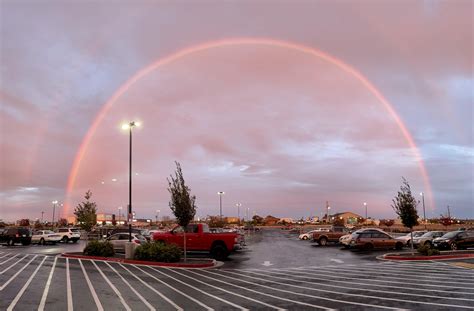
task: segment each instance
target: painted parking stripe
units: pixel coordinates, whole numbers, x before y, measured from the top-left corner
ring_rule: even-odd
[[[317,278],[308,277],[306,272],[301,271],[297,271],[286,269],[280,269],[281,272],[275,271],[264,271],[267,273],[271,273],[282,274],[290,276],[296,278],[305,278],[318,280],[322,280],[332,282],[354,284],[366,286],[382,287],[387,288],[395,288],[416,291],[424,291],[444,293],[453,294],[453,293],[460,294],[474,295],[474,292],[462,292],[456,289],[456,292],[436,289],[430,288],[426,289],[410,287],[406,286],[407,284],[420,286],[420,283],[413,283],[390,281],[386,281],[380,280],[370,279],[370,283],[357,282],[351,281],[342,281],[334,279],[335,278],[353,280],[359,281],[362,278],[358,277],[347,277],[335,276],[331,274],[327,275],[318,271]],[[401,284],[406,285],[404,286],[400,286],[377,284],[372,283],[375,282],[381,282],[393,284]],[[439,285],[433,285],[434,287],[439,288]]]
[[[14,256],[8,258],[5,260],[1,262],[0,261],[0,265],[6,264],[5,263],[10,261],[14,259],[19,254],[17,254],[13,255]],[[6,257],[8,256],[2,256],[2,258]],[[11,254],[6,254],[9,255]]]
[[[450,297],[429,295],[409,293],[401,292],[380,290],[368,289],[369,288],[359,289],[353,287],[355,286],[348,286],[332,285],[324,283],[318,282],[314,282],[299,280],[295,280],[291,278],[275,276],[271,276],[265,273],[267,272],[263,271],[261,273],[253,272],[245,272],[250,273],[262,276],[274,278],[284,280],[292,281],[296,281],[301,283],[310,284],[328,287],[333,287],[351,290],[370,292],[381,293],[396,295],[410,296],[427,298],[442,299],[460,301],[458,300],[474,302],[474,299],[463,298],[455,297]],[[384,299],[383,297],[379,297],[379,299]],[[357,284],[355,283],[348,283],[351,284]]]
[[[344,269],[342,268],[338,270],[331,270],[324,268],[313,269],[311,268],[306,268],[305,271],[318,272],[326,271],[327,273],[336,274],[351,275],[359,277],[361,271],[355,270]],[[430,285],[435,286],[440,286],[447,287],[447,284],[455,284],[453,285],[449,285],[450,288],[458,288],[465,289],[465,286],[462,286],[463,283],[446,281],[444,280],[423,280],[424,284],[422,285],[426,286]],[[407,277],[402,277],[392,276],[397,274],[386,274],[378,273],[378,275],[388,280],[400,280],[406,283]],[[460,286],[453,286],[455,285],[462,285]]]
[[[177,282],[193,289],[199,292],[212,298],[222,302],[243,311],[249,311],[248,309],[236,304],[219,297],[211,294],[201,289],[182,281],[176,278],[157,269],[153,267],[148,267],[148,268],[157,272],[167,277],[168,277]]]
[[[179,311],[183,311],[183,309],[167,297],[160,292],[154,288],[137,276],[131,271],[123,265],[121,264],[119,264],[120,266],[144,285],[151,290],[157,294],[166,301]]]
[[[403,268],[407,267],[413,269],[418,269],[424,271],[441,271],[439,272],[448,271],[453,271],[453,269],[446,263],[442,261],[436,261],[422,262],[424,263],[418,262],[406,262],[408,263],[402,262],[386,261],[381,264],[388,266],[395,267],[403,267]],[[460,272],[458,269],[454,269],[454,271],[459,272]],[[470,274],[474,274],[474,272],[469,272]]]
[[[146,299],[131,286],[129,282],[126,281],[120,273],[107,262],[104,263],[111,268],[120,278],[137,296],[149,309],[149,310],[154,311],[156,310],[153,306],[146,301]]]
[[[275,291],[286,293],[293,295],[319,299],[334,302],[339,302],[348,303],[339,300],[318,296],[301,293],[296,292],[282,289],[280,289],[265,285],[240,279],[240,278],[231,277],[224,274],[213,272],[206,270],[202,270],[202,272],[234,280],[235,281],[241,282],[269,289]],[[309,306],[320,309],[325,310],[336,310],[334,309],[318,305],[311,304],[299,301],[289,300],[293,303]],[[381,308],[394,309],[396,308],[381,307]],[[238,275],[241,276],[243,275]]]
[[[83,264],[81,259],[79,259],[79,263],[83,272],[87,284],[95,302],[98,311],[104,311],[103,307],[94,288],[86,271]]]
[[[0,256],[0,260],[2,258],[8,257],[6,256],[10,255],[10,253],[5,253],[4,255]],[[1,264],[1,263],[0,262],[0,264]]]
[[[67,287],[67,299],[68,311],[73,311],[73,302],[71,286],[70,272],[69,259],[70,258],[66,258],[66,277]]]
[[[230,283],[216,278],[214,277],[207,276],[203,274],[190,270],[187,270],[187,272],[209,279],[213,281],[218,282],[223,284],[241,289],[255,293],[263,296],[270,297],[275,299],[293,303],[312,306],[317,307],[313,305],[310,305],[306,303],[296,301],[273,295],[259,291],[254,290],[249,288],[238,285],[234,283]],[[279,310],[287,310],[285,309],[280,309],[279,307]]]
[[[425,302],[408,300],[404,299],[400,299],[385,297],[375,296],[369,295],[355,294],[326,290],[309,287],[301,286],[278,282],[265,279],[264,281],[267,282],[280,285],[287,286],[313,291],[318,291],[349,296],[356,297],[368,298],[382,300],[395,301],[416,304],[423,304],[454,308],[467,308],[471,309],[471,306],[453,305],[439,303]],[[351,302],[350,301],[338,300],[341,302],[352,304],[356,304],[374,307],[380,308],[399,309],[397,308],[386,307],[379,305],[375,306],[375,305]],[[263,280],[260,278],[249,276],[244,276],[245,277],[258,280]],[[226,273],[235,274],[241,276],[243,276],[238,274],[234,272],[228,272]]]
[[[28,267],[29,264],[39,256],[37,255],[35,255],[31,260],[18,271],[7,281],[1,286],[0,287],[0,291],[1,291],[11,282],[27,267]]]
[[[55,257],[51,270],[44,289],[42,297],[38,308],[38,311],[43,311],[49,290],[52,278],[56,265],[58,257]]]
[[[159,282],[164,285],[176,292],[191,300],[202,307],[209,311],[215,310],[211,308],[198,300],[180,291],[174,287],[159,279],[153,275],[145,271],[139,267],[138,266],[134,266],[134,268],[140,270],[141,272],[146,274]]]
[[[41,262],[31,275],[27,281],[18,293],[7,309],[7,311],[12,311],[25,291],[28,287],[33,279],[36,275],[39,269],[40,269],[47,257],[45,256]]]
[[[462,264],[464,262],[453,262],[451,263],[437,262],[437,264],[440,264],[448,266],[452,268],[462,269],[463,271],[463,273],[467,273],[473,275],[474,277],[474,272],[471,273],[471,271],[474,271],[469,266],[457,265],[455,264],[460,263]],[[465,263],[471,265],[473,264]],[[459,269],[458,271],[460,271]]]
[[[221,287],[215,286],[203,281],[197,279],[193,277],[186,275],[183,273],[177,271],[177,269],[171,270],[173,269],[165,268],[164,269],[171,271],[175,273],[183,276],[194,281],[204,285],[227,293],[244,299],[247,300],[269,307],[273,309],[280,310],[286,310],[279,307],[265,303],[249,297],[230,291],[227,290]],[[188,270],[187,270],[187,272],[192,272]]]
[[[97,265],[95,262],[96,261],[91,261],[92,263],[99,272],[104,279],[111,288],[119,298],[120,301],[127,311],[131,311],[131,309],[127,303],[126,302],[122,295],[118,290],[107,277],[104,273]]]
[[[6,268],[2,271],[0,271],[0,275],[4,273],[19,263],[24,259],[29,256],[28,254],[26,255],[21,258],[16,262]],[[37,254],[36,257],[38,256]],[[13,259],[12,257],[11,259]]]
[[[474,284],[474,282],[468,281],[463,279],[456,282],[446,281],[447,276],[435,276],[423,275],[417,274],[417,278],[423,278],[423,282],[433,282],[455,284]],[[377,275],[383,276],[387,275],[389,276],[393,275],[402,276],[406,275],[407,276],[412,276],[414,273],[405,273],[397,271],[392,271],[384,272],[388,270],[383,268],[383,271],[377,271]],[[353,269],[347,269],[342,267],[340,268],[334,268],[326,269],[324,270],[337,271],[335,272],[342,271],[348,271],[350,272],[355,270]],[[356,270],[359,272],[372,272],[375,270],[372,268],[360,268]],[[460,279],[457,276],[456,279]]]
[[[405,275],[412,275],[414,271],[415,272],[416,272],[418,276],[426,277],[426,274],[427,275],[432,278],[446,278],[447,275],[456,275],[458,279],[459,278],[463,279],[467,276],[466,275],[465,273],[455,272],[451,270],[444,271],[442,272],[436,271],[422,270],[411,268],[401,268],[389,266],[385,266],[382,271],[395,272],[398,274]],[[363,267],[365,268],[360,268],[360,270],[373,270],[373,266],[372,269]]]

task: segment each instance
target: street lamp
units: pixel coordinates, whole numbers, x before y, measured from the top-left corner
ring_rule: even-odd
[[[365,202],[363,203],[365,207],[365,216],[366,222],[368,217],[367,208],[367,203]]]
[[[52,201],[53,207],[52,222],[52,231],[54,227],[54,224],[55,210],[57,203],[58,205],[58,201],[57,200],[53,200],[55,201]]]
[[[119,212],[118,217],[118,222],[120,226],[121,223],[121,216],[122,206],[119,206],[118,209]]]
[[[219,195],[220,207],[220,219],[222,220],[222,195],[226,194],[224,193],[226,192],[220,191],[216,193]]]
[[[131,225],[132,207],[132,128],[136,126],[140,126],[140,122],[131,121],[131,122],[123,124],[122,127],[123,130],[129,130],[129,200],[128,209],[129,231],[129,241],[131,244],[132,223]]]
[[[160,210],[156,210],[156,214],[157,212],[156,217],[156,225],[158,225],[158,221],[160,212]]]
[[[425,230],[426,228],[426,221],[425,206],[424,193],[422,192],[420,192],[421,198],[422,196],[423,212],[423,219],[425,226]]]
[[[240,207],[243,205],[240,203],[236,203],[236,207],[238,208],[238,216],[239,226],[240,224]]]

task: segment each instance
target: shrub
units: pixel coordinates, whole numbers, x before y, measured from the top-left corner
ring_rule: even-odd
[[[181,249],[173,244],[166,244],[159,242],[153,242],[141,245],[137,247],[134,254],[134,258],[138,260],[154,261],[159,262],[178,262],[181,257]]]
[[[435,249],[433,249],[428,245],[419,245],[417,251],[421,254],[425,256],[439,255],[440,254],[439,250]]]
[[[106,257],[110,257],[114,256],[115,252],[114,251],[113,246],[110,242],[106,241],[98,241],[94,240],[89,242],[88,243],[84,249],[83,252],[84,255],[97,256]]]

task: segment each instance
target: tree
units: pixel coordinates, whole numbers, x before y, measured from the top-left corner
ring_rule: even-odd
[[[345,226],[345,222],[343,218],[341,217],[336,217],[334,221],[333,220],[333,225],[336,226],[340,227]]]
[[[384,219],[380,220],[380,225],[387,226],[385,227],[390,228],[395,223],[393,219]]]
[[[34,229],[38,229],[37,230],[43,229],[43,225],[38,218],[34,223]]]
[[[262,225],[264,220],[264,218],[262,218],[262,217],[258,215],[254,215],[252,218],[252,223],[255,225]]]
[[[175,177],[170,174],[171,180],[167,179],[169,185],[168,190],[171,195],[171,200],[169,203],[170,208],[175,216],[179,225],[183,227],[184,251],[184,259],[186,262],[186,228],[189,223],[194,217],[196,213],[196,208],[195,203],[196,197],[190,195],[190,188],[186,186],[183,176],[180,164],[175,161],[176,166]]]
[[[392,207],[401,220],[402,224],[406,227],[410,229],[411,239],[411,249],[413,253],[413,227],[419,224],[418,219],[419,218],[416,207],[418,203],[412,194],[410,186],[408,182],[404,177],[403,182],[397,195],[392,201],[393,202]]]
[[[63,227],[67,227],[68,225],[67,219],[63,218],[62,218],[58,220],[58,226]]]
[[[95,202],[91,202],[90,199],[92,195],[92,191],[88,190],[85,195],[86,201],[79,204],[75,209],[74,213],[77,219],[77,222],[82,229],[88,232],[90,232],[93,226],[95,226],[97,221],[97,206]]]
[[[439,222],[446,227],[446,231],[448,227],[448,226],[452,224],[454,222],[452,218],[448,215],[444,216],[446,215],[440,215],[440,217]]]
[[[30,225],[29,219],[22,219],[20,220],[19,221],[19,226],[25,227],[29,227]]]

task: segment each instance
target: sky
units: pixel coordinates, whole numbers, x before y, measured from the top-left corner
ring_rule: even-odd
[[[437,217],[450,207],[451,216],[474,219],[473,70],[473,1],[439,1],[151,1],[14,1],[0,0],[0,219],[11,221],[22,218],[51,220],[54,199],[64,205],[58,212],[61,217],[71,215],[88,189],[100,212],[115,213],[128,205],[128,171],[129,133],[119,128],[124,121],[140,121],[142,126],[133,129],[133,208],[138,218],[171,216],[167,179],[175,170],[175,160],[181,164],[187,185],[196,196],[197,216],[219,215],[219,191],[224,191],[222,206],[224,216],[268,215],[297,218],[324,215],[328,201],[332,212],[352,211],[365,217],[364,201],[370,218],[396,218],[391,204],[405,177],[418,200],[424,192],[426,217]],[[423,214],[422,201],[417,210]]]

